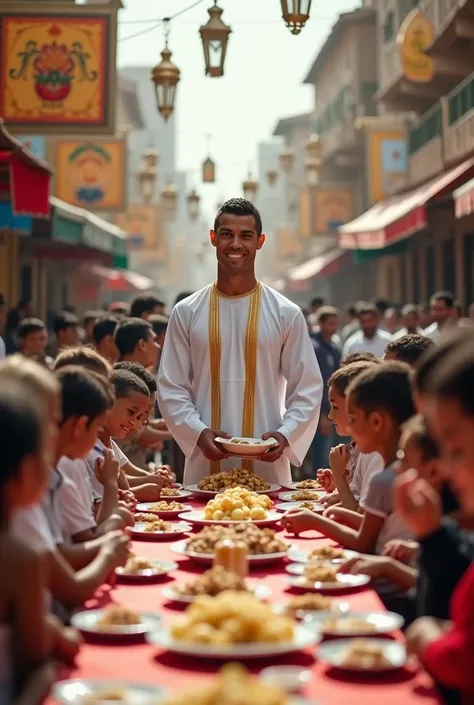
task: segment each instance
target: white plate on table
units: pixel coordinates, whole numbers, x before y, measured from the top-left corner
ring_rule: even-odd
[[[316,486],[312,487],[297,487],[300,483],[305,481],[294,481],[296,482],[283,483],[283,487],[287,489],[295,491],[304,490],[313,490],[321,492],[326,493],[323,487],[316,481]]]
[[[348,591],[352,589],[357,589],[368,584],[371,580],[369,576],[360,574],[355,575],[349,574],[337,574],[335,582],[320,582],[310,583],[304,580],[304,576],[300,576],[288,575],[286,579],[287,583],[292,587],[307,592],[337,593],[343,591]]]
[[[147,633],[162,628],[162,619],[158,614],[154,613],[144,612],[138,613],[142,621],[138,624],[120,625],[104,625],[98,624],[108,610],[102,609],[88,610],[79,612],[73,615],[71,619],[71,625],[83,633],[98,636],[113,638],[119,640],[124,638],[142,636]]]
[[[188,499],[192,494],[188,489],[184,488],[172,488],[177,491],[177,495],[169,495],[160,493],[159,501],[175,501],[180,502],[185,499]]]
[[[371,646],[382,648],[383,652],[389,663],[371,668],[343,665],[343,658],[350,645],[354,643],[354,639],[344,639],[328,641],[320,645],[318,651],[318,659],[327,662],[332,666],[339,669],[354,673],[371,673],[375,674],[384,673],[400,669],[406,665],[407,657],[405,646],[398,642],[391,639],[364,639],[364,642]]]
[[[287,566],[287,571],[295,575],[302,575],[305,569],[305,565],[323,562],[335,565],[339,565],[344,563],[350,559],[357,557],[359,553],[345,549],[341,558],[333,558],[323,555],[310,558],[311,550],[305,550],[293,545],[288,553],[288,559],[294,562],[289,566]]]
[[[350,611],[350,604],[347,602],[333,600],[331,610],[324,612],[334,617],[340,615],[342,616]],[[307,615],[309,618],[310,616],[319,614],[321,610],[298,609],[295,614],[294,618],[300,620],[305,620]],[[287,616],[286,609],[289,603],[277,603],[272,605],[273,609],[278,615]]]
[[[150,563],[152,567],[131,573],[125,572],[125,567],[119,567],[115,569],[116,575],[128,581],[142,581],[145,579],[155,579],[167,576],[171,572],[178,569],[178,564],[172,561],[166,562],[155,560],[151,560]]]
[[[243,456],[250,456],[257,457],[264,454],[273,447],[278,445],[278,441],[273,438],[266,440],[255,438],[246,438],[234,437],[230,439],[227,439],[220,437],[215,438],[215,442],[222,446],[225,451],[234,456],[240,457]],[[236,440],[244,441],[244,443],[237,443]]]
[[[301,625],[295,625],[293,641],[267,643],[263,642],[249,643],[242,643],[227,645],[213,645],[198,643],[191,643],[174,639],[168,629],[164,627],[147,635],[148,642],[159,646],[169,651],[183,655],[201,658],[213,658],[229,660],[244,659],[267,658],[295,652],[313,645],[319,642],[320,636],[314,631],[308,629]]]
[[[152,532],[143,530],[150,524],[150,522],[142,523],[138,523],[129,529],[131,536],[138,538],[160,539],[171,538],[175,538],[188,532],[193,528],[187,523],[183,521],[177,522],[170,522],[173,528],[169,531],[156,531]]]
[[[293,499],[297,491],[287,492],[280,492],[278,495],[279,500],[282,502],[294,502],[300,504],[307,501],[318,502],[319,500],[325,493],[320,491],[314,490],[301,490],[305,492],[310,492],[314,494],[314,498],[302,499]]]
[[[316,513],[320,513],[324,512],[325,508],[324,506],[319,504],[313,500],[304,500],[296,502],[283,502],[275,505],[275,509],[281,512],[286,512],[291,510],[300,509],[300,508],[304,509],[308,508],[301,506],[307,502],[312,502],[314,506],[312,510],[309,510]]]
[[[153,514],[161,518],[169,518],[176,517],[183,512],[192,510],[192,506],[188,504],[183,504],[182,508],[177,510],[162,510],[152,509],[158,502],[151,502],[147,503],[141,503],[136,506],[136,511],[140,513],[148,513]],[[173,499],[169,498],[169,501],[177,501]],[[163,501],[168,501],[168,500],[160,500]]]
[[[193,510],[193,511],[182,513],[178,516],[184,521],[187,521],[193,524],[206,525],[222,525],[220,526],[236,525],[244,523],[249,523],[258,526],[268,526],[277,523],[281,518],[281,513],[270,510],[266,512],[267,515],[265,519],[257,520],[238,520],[234,521],[226,519],[218,520],[208,520],[204,518],[204,510]]]
[[[75,679],[61,681],[54,684],[52,690],[53,699],[65,705],[83,705],[85,697],[99,696],[103,693],[123,693],[123,702],[129,705],[155,705],[163,696],[165,692],[162,688],[147,685],[116,680],[101,680]],[[120,703],[121,701],[104,700],[103,703]]]
[[[201,497],[207,499],[205,500],[214,498],[217,494],[221,494],[228,488],[222,488],[218,491],[204,490],[200,489],[197,484],[192,485],[188,485],[185,489],[197,497]],[[277,492],[281,489],[281,486],[277,484],[270,484],[269,489],[263,490],[248,490],[256,493],[257,494],[271,494]]]
[[[186,547],[187,540],[183,540],[171,545],[171,550],[178,555],[184,556],[206,565],[212,565],[214,560],[214,553],[199,553],[187,550]],[[248,555],[249,567],[251,569],[260,565],[271,563],[281,560],[287,557],[287,551],[277,553]]]
[[[171,602],[176,602],[186,604],[192,603],[199,595],[189,595],[177,593],[173,588],[174,587],[170,585],[163,588],[161,591],[165,598]],[[259,600],[264,601],[270,596],[272,591],[269,586],[250,582],[248,586],[250,588],[250,592]]]
[[[322,611],[320,612],[313,612],[304,618],[304,622],[307,626],[312,627],[325,636],[332,637],[343,637],[347,638],[360,637],[370,637],[378,635],[389,634],[400,629],[404,625],[404,620],[402,616],[396,613],[379,611],[371,612],[350,612],[343,615],[335,615],[333,611]],[[333,625],[326,625],[327,621],[337,619],[337,624]],[[352,627],[348,620],[356,620],[362,624],[353,625]],[[367,625],[364,629],[363,622]]]

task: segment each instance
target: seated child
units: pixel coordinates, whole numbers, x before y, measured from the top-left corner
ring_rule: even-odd
[[[434,346],[434,341],[426,336],[419,334],[407,334],[388,343],[385,351],[384,360],[389,361],[396,361],[403,362],[414,368],[425,352]]]

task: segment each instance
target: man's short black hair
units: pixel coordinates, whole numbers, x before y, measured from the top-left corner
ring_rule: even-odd
[[[92,333],[92,337],[95,345],[98,345],[106,336],[114,336],[115,332],[120,320],[116,315],[104,315],[96,321]]]
[[[346,396],[351,398],[356,407],[361,408],[365,414],[378,411],[387,413],[396,424],[401,425],[415,414],[415,408],[412,395],[411,376],[411,371],[408,365],[400,362],[385,362],[379,365],[375,364],[360,374],[350,385],[347,390]]]
[[[168,326],[169,320],[166,316],[157,314],[151,314],[148,320],[151,324],[156,335],[159,336],[164,332],[166,332]]]
[[[387,299],[381,298],[374,298],[371,302],[378,312],[383,315],[391,306],[391,304]]]
[[[44,331],[46,327],[44,322],[38,318],[29,317],[31,318],[26,318],[21,321],[20,322],[17,329],[17,334],[19,338],[25,338],[29,335],[33,333]]]
[[[419,334],[407,334],[388,343],[384,352],[395,356],[398,361],[403,362],[411,366],[418,362],[425,352],[434,346],[434,341],[426,336]]]
[[[355,317],[357,312],[356,304],[354,303],[348,303],[344,308],[345,313],[346,313],[350,316]]]
[[[61,332],[73,327],[79,327],[79,321],[78,317],[74,314],[67,311],[63,311],[62,313],[55,318],[53,325],[53,332],[57,335]]]
[[[448,291],[438,291],[433,294],[430,298],[430,305],[437,301],[443,301],[448,308],[453,308],[455,303],[454,295]]]
[[[355,362],[380,362],[379,358],[373,353],[368,351],[358,351],[360,352],[349,353],[341,360],[340,367],[346,366]]]
[[[116,398],[118,399],[127,397],[134,392],[149,397],[150,393],[145,382],[136,375],[128,370],[122,369],[114,369],[109,378],[111,384],[114,389]]]
[[[103,310],[91,310],[85,312],[83,318],[83,325],[86,325],[96,320],[105,314]]]
[[[254,218],[257,235],[262,235],[262,219],[259,211],[249,200],[242,198],[233,198],[224,202],[219,209],[215,218],[214,225],[214,231],[217,232],[221,215],[226,214],[230,214],[238,216],[251,216]]]
[[[115,342],[121,358],[128,354],[132,354],[141,340],[147,340],[150,334],[153,330],[152,325],[147,321],[140,318],[127,318],[120,322],[115,331]]]
[[[131,303],[130,312],[130,317],[137,318],[141,318],[144,313],[152,313],[155,307],[160,306],[164,308],[166,303],[151,293],[146,294],[142,294],[135,296]]]
[[[146,385],[150,394],[155,394],[157,390],[157,383],[155,377],[139,363],[132,361],[121,361],[113,364],[113,370],[125,370],[130,372],[140,378]]]
[[[311,300],[310,305],[311,309],[312,308],[324,306],[326,300],[322,297],[315,297]]]
[[[96,373],[77,366],[67,366],[58,370],[55,374],[61,386],[62,410],[62,424],[74,417],[88,416],[88,425],[110,409],[113,404],[114,398],[108,386],[100,376]]]

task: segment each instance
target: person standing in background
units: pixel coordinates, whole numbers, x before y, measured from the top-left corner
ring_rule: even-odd
[[[431,310],[434,321],[429,327],[424,330],[424,335],[431,338],[436,342],[438,342],[443,330],[447,327],[453,325],[457,325],[456,317],[455,303],[453,293],[446,291],[441,291],[434,293],[430,300]]]
[[[420,309],[414,304],[408,304],[402,308],[402,313],[401,311],[403,327],[393,335],[392,339],[396,340],[406,335],[416,334],[419,335],[424,335],[424,332],[420,324]]]
[[[358,317],[361,330],[357,332],[348,339],[344,345],[343,352],[343,356],[359,352],[371,352],[377,357],[382,358],[385,352],[385,348],[392,337],[387,331],[383,330],[379,327],[379,314],[377,309],[374,305],[366,303],[359,303],[357,309]]]
[[[131,318],[141,318],[147,321],[150,315],[164,315],[166,307],[165,302],[149,292],[148,294],[138,295],[132,300],[129,314]]]
[[[347,321],[342,330],[341,335],[341,341],[343,345],[353,334],[359,330],[359,322],[357,316],[357,306],[353,303],[349,303],[345,308],[346,319]]]

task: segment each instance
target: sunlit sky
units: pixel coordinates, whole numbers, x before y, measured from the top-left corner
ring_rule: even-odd
[[[215,79],[204,77],[204,61],[198,29],[208,20],[207,8],[213,4],[211,0],[205,1],[170,24],[170,45],[174,61],[181,71],[181,80],[178,88],[177,127],[178,170],[195,170],[195,178],[207,151],[207,135],[211,135],[210,152],[217,164],[218,184],[198,186],[206,206],[212,209],[221,193],[240,195],[242,181],[249,167],[256,170],[257,143],[270,139],[277,120],[282,117],[308,111],[314,107],[313,89],[301,82],[339,13],[353,9],[361,3],[355,0],[313,0],[310,21],[299,36],[292,36],[281,18],[280,0],[217,0],[224,11],[223,19],[233,30],[229,44],[224,78]],[[126,7],[120,13],[118,58],[119,66],[153,66],[159,62],[164,39],[162,26],[135,38],[125,39],[151,26],[137,20],[158,19],[169,16],[192,4],[192,0],[123,0]]]

